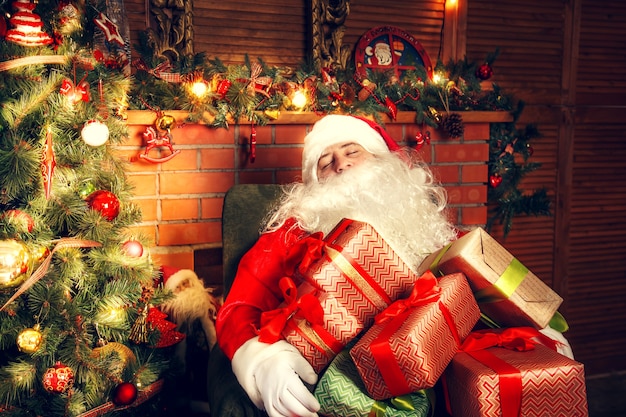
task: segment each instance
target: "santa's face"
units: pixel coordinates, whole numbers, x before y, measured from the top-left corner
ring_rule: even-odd
[[[188,288],[192,288],[193,284],[189,279],[182,279],[175,287],[172,291],[176,294],[177,294],[183,291]]]
[[[416,267],[426,255],[448,243],[453,237],[453,230],[442,212],[445,205],[445,192],[440,188],[434,186],[428,171],[416,166],[411,167],[406,160],[394,154],[371,155],[348,169],[331,175],[318,182],[296,185],[290,191],[276,217],[279,225],[281,218],[295,218],[302,229],[309,232],[321,231],[326,235],[343,217],[365,222],[373,226],[377,231],[412,268]]]
[[[392,62],[392,57],[391,50],[389,45],[384,43],[378,43],[375,47],[375,55],[378,61],[378,65],[390,65]]]
[[[354,142],[345,142],[327,147],[322,153],[318,161],[317,168],[317,176],[319,180],[324,180],[335,175],[339,175],[347,170],[359,165],[374,156],[360,145]]]

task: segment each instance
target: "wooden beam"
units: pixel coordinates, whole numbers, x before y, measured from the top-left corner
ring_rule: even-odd
[[[565,5],[562,72],[561,95],[561,118],[558,129],[557,183],[555,217],[555,235],[553,277],[553,287],[558,293],[563,295],[564,301],[561,311],[566,314],[567,310],[568,279],[570,252],[570,211],[572,195],[572,187],[574,151],[574,109],[576,98],[576,81],[578,64],[579,36],[581,21],[581,6],[582,0],[569,0]]]
[[[450,60],[456,61],[463,58],[466,53],[467,8],[467,0],[444,0],[444,20],[443,27],[442,52],[441,58],[444,64]]]

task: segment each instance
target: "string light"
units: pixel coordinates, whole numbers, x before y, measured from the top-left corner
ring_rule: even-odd
[[[113,325],[123,323],[125,318],[125,312],[123,308],[117,307],[112,307],[100,312],[98,316],[98,321],[103,324],[109,325]]]
[[[202,76],[202,74],[196,74],[187,84],[186,82],[186,87],[189,92],[194,98],[198,99],[202,99],[206,97],[210,92],[210,88],[209,84]]]
[[[208,85],[206,82],[202,81],[195,81],[191,86],[191,91],[196,97],[201,98],[207,95],[209,91]]]
[[[303,90],[299,89],[294,92],[294,93],[291,99],[292,103],[293,106],[299,110],[302,110],[306,105],[308,100],[307,99],[306,95]]]

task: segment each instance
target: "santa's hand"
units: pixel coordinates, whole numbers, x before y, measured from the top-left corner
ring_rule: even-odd
[[[294,416],[307,417],[317,416],[320,405],[313,395],[303,383],[315,384],[317,380],[317,375],[311,366],[296,348],[283,340],[270,344],[259,342],[256,336],[243,344],[235,353],[232,360],[233,371],[242,387],[256,406],[266,411],[270,417],[290,417]]]

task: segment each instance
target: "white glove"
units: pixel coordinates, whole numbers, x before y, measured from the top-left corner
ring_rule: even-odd
[[[265,409],[270,417],[315,417],[320,407],[319,403],[303,382],[313,385],[317,382],[317,375],[312,367],[297,349],[283,339],[271,344],[259,342],[257,336],[244,343],[235,353],[232,360],[233,371],[239,382],[254,404],[261,409]]]
[[[548,326],[547,326],[539,331],[546,336],[552,340],[556,341],[557,352],[571,359],[575,359],[574,358],[573,352],[569,343],[562,333]]]

